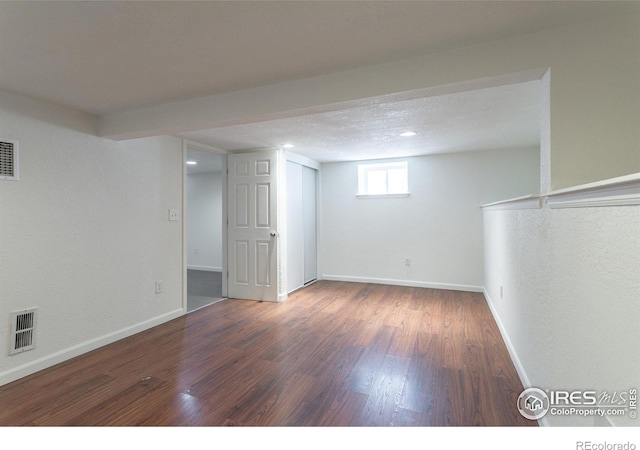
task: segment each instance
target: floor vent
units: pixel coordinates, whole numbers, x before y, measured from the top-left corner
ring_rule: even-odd
[[[35,345],[36,308],[15,312],[11,313],[11,346],[9,354],[12,355],[33,349]]]
[[[15,141],[0,139],[0,180],[18,180],[18,143]]]

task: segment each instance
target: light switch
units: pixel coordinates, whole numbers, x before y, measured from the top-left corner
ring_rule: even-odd
[[[180,219],[180,217],[179,210],[175,209],[170,209],[169,212],[169,220],[172,221],[179,221]]]

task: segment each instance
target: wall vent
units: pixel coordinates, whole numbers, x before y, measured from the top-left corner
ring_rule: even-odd
[[[18,180],[18,145],[17,141],[8,140],[4,139],[0,139],[0,180]]]
[[[36,307],[32,309],[24,310],[11,313],[11,346],[9,354],[11,355],[35,348]]]

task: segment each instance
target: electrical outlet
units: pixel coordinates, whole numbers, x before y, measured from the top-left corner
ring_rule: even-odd
[[[199,254],[199,250],[197,249],[198,248],[194,249],[194,254],[197,255]]]
[[[180,216],[179,211],[178,209],[170,209],[169,212],[169,220],[172,221],[178,221],[180,220]]]
[[[405,266],[410,266],[411,264],[411,258],[404,258],[403,261]]]
[[[163,293],[164,291],[164,282],[162,281],[156,281],[155,284],[155,293],[158,294]]]

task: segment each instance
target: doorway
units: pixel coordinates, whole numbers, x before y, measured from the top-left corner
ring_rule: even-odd
[[[188,313],[220,301],[224,299],[223,278],[224,263],[223,202],[226,165],[225,156],[189,146],[187,146],[186,167],[186,277],[187,310]]]

